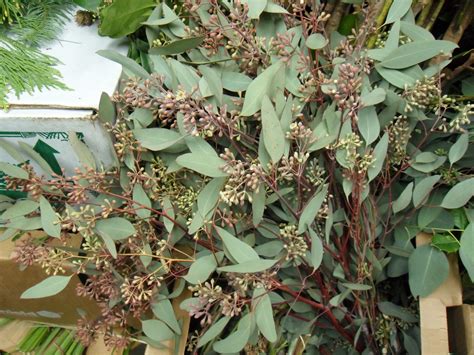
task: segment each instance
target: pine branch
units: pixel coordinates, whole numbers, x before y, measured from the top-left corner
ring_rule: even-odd
[[[0,67],[0,107],[7,107],[6,97],[10,91],[14,92],[17,97],[22,93],[26,92],[31,93],[36,89],[53,88],[68,89],[60,80],[61,74],[54,66],[58,63],[57,59],[42,53],[38,50],[27,46],[17,41],[9,39],[5,37],[0,37]]]
[[[10,24],[17,20],[21,15],[22,8],[21,3],[19,0],[0,0],[0,23],[2,22],[6,24]]]
[[[12,35],[15,39],[24,43],[37,47],[53,40],[57,38],[66,22],[69,13],[72,7],[72,0],[33,0],[31,1],[25,1],[23,5],[23,16],[13,23],[8,28],[8,33]]]

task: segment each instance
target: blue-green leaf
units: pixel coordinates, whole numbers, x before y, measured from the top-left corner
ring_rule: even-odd
[[[440,179],[442,177],[439,175],[435,175],[433,176],[429,176],[422,179],[421,181],[417,182],[413,191],[413,203],[415,207],[419,207],[424,200],[428,197],[434,186]]]
[[[408,266],[409,270],[409,284],[411,292],[415,296],[427,297],[441,285],[446,279],[449,273],[449,263],[445,254],[436,248],[429,245],[424,245],[415,249],[409,258]]]
[[[461,238],[459,254],[463,264],[468,272],[472,282],[474,282],[474,223],[470,223],[466,228],[463,233]]]
[[[467,133],[463,133],[465,134],[460,135],[458,139],[451,147],[449,151],[449,160],[451,164],[451,165],[460,160],[465,154],[468,148],[469,144],[469,134]]]
[[[420,41],[408,43],[403,45],[389,53],[386,59],[380,63],[384,67],[394,69],[399,69],[406,68],[425,61],[434,57],[440,54],[448,54],[458,46],[454,43],[449,41],[439,40],[428,40],[426,41]]]
[[[159,342],[170,339],[173,339],[175,335],[167,325],[163,322],[159,320],[155,319],[147,320],[142,321],[142,329],[145,335],[154,341]]]
[[[277,340],[277,336],[273,314],[273,310],[270,298],[266,290],[262,286],[254,289],[253,297],[252,301],[255,313],[256,323],[260,331],[269,342],[273,343]]]
[[[262,130],[264,141],[265,147],[273,162],[273,163],[277,163],[284,154],[285,144],[285,136],[282,129],[280,122],[273,106],[268,96],[264,95],[262,102],[261,112],[262,118]]]
[[[105,235],[109,237],[113,240],[122,240],[131,236],[136,232],[135,228],[131,222],[124,218],[120,217],[113,217],[106,219],[102,219],[96,222],[95,228],[98,234]]]
[[[247,89],[241,114],[243,116],[250,116],[254,114],[261,109],[262,102],[264,95],[269,95],[275,89],[273,84],[281,69],[284,69],[284,64],[281,60],[271,65],[271,66],[266,69],[251,82]]]
[[[184,137],[177,132],[169,129],[161,128],[146,128],[142,129],[136,129],[132,131],[136,139],[140,142],[141,146],[147,149],[154,151],[158,151],[166,149],[173,146],[184,149],[186,147],[183,141]]]
[[[216,342],[213,346],[214,351],[221,353],[238,353],[244,348],[248,341],[250,337],[253,328],[252,323],[252,314],[249,313],[241,318],[237,326],[237,330],[232,333],[226,338]]]
[[[452,187],[445,196],[442,202],[441,206],[448,209],[454,209],[459,208],[465,206],[474,195],[474,178],[470,178],[459,183]]]
[[[231,234],[224,229],[219,227],[215,227],[224,244],[226,248],[233,258],[239,263],[243,263],[260,259],[256,251],[249,245]]]
[[[412,3],[412,0],[394,0],[390,8],[386,18],[385,24],[389,24],[394,22],[402,18],[407,12],[409,10]]]
[[[328,185],[324,185],[321,190],[315,193],[315,194],[305,207],[302,212],[299,220],[298,229],[298,233],[304,233],[310,226],[313,222],[326,197],[328,189]]]
[[[60,237],[61,230],[61,226],[59,218],[54,210],[48,200],[41,196],[40,199],[40,209],[42,226],[44,231],[49,235],[56,238]]]
[[[380,127],[379,120],[377,116],[376,111],[374,106],[370,106],[364,108],[359,111],[358,116],[358,127],[361,134],[365,141],[367,146],[374,142],[378,138],[380,131]]]
[[[392,205],[393,213],[397,213],[401,211],[407,207],[410,203],[412,198],[413,188],[414,183],[410,182],[399,196],[393,203]]]
[[[216,258],[218,258],[218,256],[211,254],[204,256],[200,257],[192,263],[187,275],[183,277],[186,281],[192,284],[197,284],[205,282],[209,277],[215,270],[217,266]],[[222,256],[223,254],[219,255]]]
[[[20,298],[23,299],[32,299],[48,297],[53,296],[59,293],[64,290],[67,286],[73,275],[69,276],[51,276],[23,292]]]
[[[265,271],[275,265],[279,260],[275,260],[257,259],[259,260],[254,260],[234,265],[226,266],[216,269],[220,272],[225,272],[246,273],[253,273]]]
[[[204,335],[200,337],[198,342],[197,347],[198,348],[202,347],[210,341],[216,338],[225,328],[229,322],[229,320],[232,318],[228,317],[222,317],[220,320],[215,323],[208,329]]]
[[[225,165],[225,161],[217,156],[218,155],[202,157],[201,154],[190,153],[179,156],[176,161],[179,165],[186,168],[197,172],[203,175],[211,177],[224,177],[229,175],[220,169]]]

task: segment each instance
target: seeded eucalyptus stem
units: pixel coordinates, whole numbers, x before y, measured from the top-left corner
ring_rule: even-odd
[[[386,0],[381,2],[382,6],[378,4],[375,7],[375,12],[377,15],[375,23],[376,28],[376,32],[370,36],[370,37],[367,43],[367,47],[369,48],[373,48],[375,44],[377,37],[377,35],[380,30],[380,29],[384,22],[389,10],[393,0]]]
[[[473,19],[474,15],[474,2],[470,0],[465,0],[462,6],[458,10],[450,23],[450,24],[442,39],[451,41],[455,43],[459,43],[465,31],[471,23]]]
[[[445,0],[439,0],[436,4],[436,5],[432,13],[430,14],[428,22],[425,26],[425,27],[429,32],[437,19],[445,3]]]
[[[345,3],[340,0],[338,0],[338,1],[331,13],[331,16],[328,21],[326,25],[325,30],[329,34],[338,29],[341,20],[344,14],[348,7],[348,4]]]
[[[417,20],[416,21],[417,25],[422,26],[424,26],[425,22],[428,17],[430,13],[431,8],[433,3],[433,0],[426,0],[428,1],[424,1],[422,5],[423,6],[421,12],[418,16]]]

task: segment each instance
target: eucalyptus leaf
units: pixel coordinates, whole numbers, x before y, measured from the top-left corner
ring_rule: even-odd
[[[131,236],[136,233],[135,228],[131,222],[124,218],[120,217],[113,217],[111,218],[98,220],[96,223],[95,228],[98,234],[105,235],[109,237],[113,240],[122,240]]]
[[[97,54],[122,65],[125,70],[132,75],[141,78],[145,79],[149,77],[149,73],[143,68],[133,60],[114,51],[110,50],[98,50]]]
[[[472,282],[474,282],[474,223],[471,222],[466,228],[463,233],[461,239],[459,253],[461,260],[469,275]]]
[[[358,126],[359,130],[367,145],[369,145],[375,141],[379,137],[380,129],[379,120],[376,113],[375,107],[371,106],[370,107],[366,107],[360,110],[358,116]]]
[[[315,50],[320,49],[324,47],[328,44],[328,40],[326,37],[319,33],[312,33],[306,40],[306,46],[311,49]]]
[[[261,185],[258,190],[253,193],[252,198],[252,219],[254,226],[258,226],[258,225],[261,221],[262,220],[265,209],[266,195],[265,188]]]
[[[216,271],[223,272],[247,273],[255,273],[264,271],[270,268],[276,264],[278,260],[257,259],[259,260],[254,260],[234,265],[219,267]]]
[[[427,297],[441,285],[445,281],[448,276],[449,270],[449,265],[448,260],[445,254],[436,248],[429,245],[424,245],[416,248],[410,256],[408,264],[409,270],[409,284],[411,292],[414,296]]]
[[[383,67],[393,69],[399,69],[406,68],[425,61],[439,54],[448,54],[458,46],[454,43],[449,41],[439,40],[429,40],[425,41],[420,41],[408,43],[403,45],[389,53],[388,57],[380,63]]]
[[[231,234],[224,229],[219,227],[215,227],[224,244],[227,249],[234,259],[239,263],[244,263],[253,261],[260,260],[260,259],[256,251],[250,246],[246,243],[240,240],[236,237]]]
[[[174,334],[171,330],[165,323],[160,320],[155,319],[146,320],[142,321],[142,329],[145,335],[151,339],[157,342],[161,342],[165,340],[172,339],[174,338]]]
[[[104,123],[113,124],[115,120],[116,113],[115,110],[115,106],[114,104],[107,93],[103,92],[100,99],[98,115],[101,122]]]
[[[216,206],[220,196],[220,192],[226,182],[225,178],[215,178],[208,183],[202,190],[198,195],[197,200],[198,210],[202,217],[206,217]]]
[[[442,207],[449,209],[454,209],[459,208],[467,204],[474,195],[474,178],[470,178],[457,184],[451,188],[445,196],[441,204]]]
[[[374,154],[375,161],[373,165],[368,169],[368,175],[369,181],[373,180],[381,171],[387,154],[388,144],[388,135],[389,134],[385,133],[376,145],[374,149]]]
[[[0,171],[3,171],[5,174],[15,178],[22,179],[28,179],[29,177],[28,172],[23,169],[14,165],[8,163],[2,162],[0,162]]]
[[[315,194],[305,207],[302,212],[299,220],[298,229],[298,233],[304,233],[310,226],[313,222],[327,195],[328,187],[329,186],[325,185],[319,191],[315,193]]]
[[[382,313],[386,314],[385,315],[398,318],[406,322],[413,323],[418,322],[418,318],[412,313],[408,310],[393,303],[392,302],[384,301],[385,302],[380,302],[378,303],[378,307]]]
[[[225,328],[229,322],[231,318],[229,317],[223,317],[213,324],[211,326],[199,339],[197,346],[197,348],[199,348],[205,345],[218,336]]]
[[[265,147],[273,162],[273,163],[277,163],[284,154],[285,138],[280,122],[272,104],[268,96],[264,95],[262,101],[261,113],[262,115],[262,129]]]
[[[222,86],[227,90],[235,92],[239,92],[247,90],[248,87],[252,81],[252,79],[242,73],[230,71],[224,71],[222,74]]]
[[[220,158],[216,156],[209,156],[204,159],[201,155],[193,153],[190,153],[179,156],[176,161],[176,162],[183,167],[197,172],[203,175],[211,177],[224,177],[228,175],[220,168],[225,165],[225,161]]]
[[[13,229],[15,229],[23,231],[28,231],[37,230],[42,228],[41,218],[39,217],[34,217],[28,218],[22,217],[13,218],[10,222],[5,225],[5,227]]]
[[[56,213],[47,199],[42,196],[40,198],[40,204],[41,221],[43,229],[47,234],[55,238],[60,238],[61,228],[60,220]]]
[[[45,279],[39,283],[31,287],[22,293],[20,297],[22,299],[32,299],[43,298],[53,296],[59,293],[65,289],[69,283],[73,275],[69,276],[51,276]]]
[[[365,106],[372,106],[382,102],[385,100],[386,94],[385,90],[381,88],[377,88],[372,91],[364,95],[362,95],[360,99],[362,104]]]
[[[249,85],[246,92],[244,103],[241,113],[242,116],[250,116],[254,114],[261,109],[262,101],[265,95],[269,95],[273,91],[274,87],[274,82],[275,78],[284,66],[283,61],[278,61],[270,66],[254,79]]]
[[[267,0],[242,0],[242,3],[246,3],[248,6],[249,11],[248,12],[248,16],[252,19],[258,19],[266,7],[267,5]]]
[[[389,24],[394,22],[397,20],[401,19],[407,12],[410,8],[412,4],[412,0],[394,0],[390,8],[385,21],[385,24]]]
[[[240,319],[237,326],[237,329],[227,337],[214,343],[213,348],[215,352],[222,353],[238,353],[244,348],[248,341],[250,337],[252,330],[252,314],[248,313],[241,318]]]
[[[414,183],[410,182],[405,188],[397,199],[393,202],[392,207],[394,213],[397,213],[408,207],[412,199],[413,191],[413,187]]]
[[[215,270],[217,265],[216,257],[211,254],[209,255],[203,256],[197,259],[192,264],[186,276],[183,277],[186,281],[192,284],[197,284],[205,282],[209,277]]]
[[[16,218],[16,217],[25,216],[37,210],[39,206],[37,202],[29,200],[19,200],[13,205],[5,210],[1,216],[2,220],[10,220]]]
[[[181,328],[176,318],[171,302],[167,299],[157,300],[153,302],[151,307],[154,315],[160,320],[167,324],[176,334],[181,334]]]
[[[423,202],[429,195],[434,187],[435,184],[440,180],[441,176],[439,175],[429,176],[424,178],[415,184],[413,192],[413,203],[415,207],[419,207]]]
[[[153,151],[158,151],[166,149],[173,146],[177,146],[178,148],[185,147],[183,140],[185,138],[175,131],[163,128],[146,128],[142,129],[136,129],[132,131],[135,137],[140,143],[144,148],[149,149]]]
[[[93,154],[87,146],[87,145],[80,140],[75,132],[68,132],[69,140],[71,146],[79,160],[81,164],[89,168],[96,170],[97,166],[96,165],[95,159]]]
[[[273,314],[273,310],[270,298],[267,292],[263,287],[259,287],[254,289],[253,298],[252,302],[254,305],[254,310],[256,319],[256,323],[260,331],[268,341],[272,343],[276,342],[277,338],[277,334]]]
[[[470,134],[467,133],[460,135],[458,139],[455,144],[452,145],[449,151],[449,160],[451,164],[451,165],[460,160],[465,154],[468,148],[469,144],[469,135]]]
[[[150,199],[144,190],[142,184],[135,184],[133,189],[132,199],[139,204],[134,204],[134,208],[137,215],[141,218],[145,219],[151,217],[151,201]]]
[[[152,47],[149,52],[153,55],[176,55],[197,47],[204,41],[204,37],[190,37],[183,39],[179,39],[162,46],[156,47]]]
[[[319,268],[322,262],[324,253],[324,248],[321,240],[317,234],[310,227],[309,232],[309,233],[311,237],[311,259],[310,257],[311,266],[315,269]]]

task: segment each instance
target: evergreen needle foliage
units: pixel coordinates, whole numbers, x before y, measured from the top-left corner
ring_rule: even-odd
[[[39,51],[38,47],[55,39],[60,33],[72,4],[70,0],[48,0],[44,1],[36,0],[29,1],[4,0],[0,2],[0,8],[3,18],[3,25],[0,25],[0,60],[2,64],[0,68],[0,106],[7,107],[6,99],[9,92],[14,92],[17,96],[25,92],[32,93],[35,89],[52,88],[59,88],[66,89],[65,85],[60,82],[61,76],[60,72],[53,67],[59,62],[54,58],[44,54]]]
[[[10,26],[9,31],[17,40],[32,46],[38,46],[56,39],[66,21],[67,16],[71,7],[71,2],[66,0],[46,0],[48,1],[33,0],[24,3],[24,15],[15,23]]]
[[[0,0],[0,18],[1,22],[7,23],[11,23],[18,18],[21,12],[21,4],[19,0]]]
[[[68,88],[64,84],[60,82],[61,75],[59,71],[53,67],[59,62],[54,58],[44,54],[35,48],[26,46],[18,41],[10,40],[5,37],[0,37],[0,61],[2,64],[0,67],[0,106],[4,106],[7,104],[6,99],[8,92],[12,91],[18,96],[24,92],[32,93],[34,89],[53,88],[60,88],[64,89]]]

